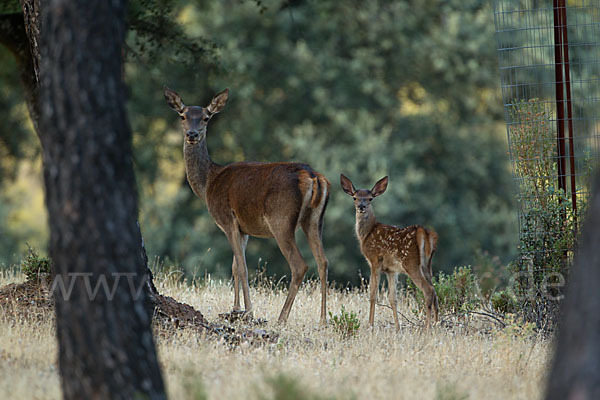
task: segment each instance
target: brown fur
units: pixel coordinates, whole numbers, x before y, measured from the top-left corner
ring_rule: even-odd
[[[388,277],[389,299],[393,312],[396,329],[399,329],[396,300],[396,281],[398,273],[403,273],[409,276],[424,294],[426,310],[426,326],[430,327],[432,314],[436,323],[438,318],[438,300],[432,282],[432,259],[437,247],[438,236],[434,231],[419,225],[414,225],[402,228],[377,222],[371,203],[376,196],[383,194],[387,187],[387,177],[383,178],[370,190],[362,189],[356,190],[348,178],[341,174],[341,182],[343,190],[353,197],[356,210],[356,231],[361,250],[371,268],[370,297],[370,308],[369,323],[373,327],[375,305],[378,288],[380,273],[385,272]]]
[[[279,162],[275,163],[241,162],[221,166],[213,162],[209,157],[206,144],[206,128],[211,117],[225,106],[228,96],[227,90],[217,94],[206,108],[185,106],[178,94],[169,89],[165,89],[165,96],[169,105],[180,114],[185,137],[184,146],[184,155],[188,180],[195,193],[206,201],[209,213],[227,237],[234,253],[232,272],[234,279],[234,310],[240,310],[239,288],[241,283],[246,311],[252,312],[252,305],[250,300],[245,255],[248,236],[275,238],[290,267],[292,273],[289,293],[279,317],[280,322],[286,321],[300,284],[308,268],[295,243],[295,232],[300,226],[306,235],[319,269],[322,299],[321,308],[321,323],[326,321],[326,296],[328,263],[322,244],[322,233],[323,219],[330,192],[330,183],[323,175],[315,171],[308,164]]]

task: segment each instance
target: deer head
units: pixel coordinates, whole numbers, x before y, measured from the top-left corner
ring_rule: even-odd
[[[182,126],[185,136],[185,140],[188,144],[192,145],[196,144],[205,139],[207,127],[209,121],[213,115],[221,111],[227,103],[229,93],[228,88],[214,96],[210,103],[207,107],[191,106],[186,106],[179,95],[174,91],[165,86],[164,95],[168,105],[179,114],[182,121]]]
[[[356,189],[349,178],[348,178],[341,173],[340,178],[341,185],[344,192],[352,197],[354,201],[354,205],[357,213],[365,213],[370,209],[372,200],[386,191],[388,183],[388,175],[378,181],[371,190],[365,189]]]

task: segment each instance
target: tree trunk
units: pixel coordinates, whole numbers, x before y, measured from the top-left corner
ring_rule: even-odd
[[[600,242],[600,173],[596,178],[593,192],[588,205],[588,214],[585,220],[579,249],[574,266],[570,275],[570,282],[563,306],[560,326],[552,368],[547,387],[546,398],[550,400],[567,399],[600,399],[600,252],[597,247]]]
[[[137,213],[137,195],[132,163],[131,134],[125,111],[121,53],[125,32],[126,0],[47,0],[41,11],[41,108],[40,133],[44,157],[44,175],[50,230],[50,254],[56,269],[54,296],[56,304],[59,365],[64,397],[68,399],[95,398],[166,398],[151,331],[151,316],[148,312],[145,266],[140,251],[141,235],[136,225]]]

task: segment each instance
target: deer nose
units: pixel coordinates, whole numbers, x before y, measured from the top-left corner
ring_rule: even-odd
[[[199,138],[199,134],[198,131],[192,130],[191,130],[187,132],[187,137],[190,139],[197,140]]]
[[[358,207],[361,212],[365,211],[366,207],[366,206],[362,204],[361,203]]]

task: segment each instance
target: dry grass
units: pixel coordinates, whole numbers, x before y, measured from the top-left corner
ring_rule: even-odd
[[[373,331],[367,328],[368,302],[365,292],[330,290],[328,309],[337,314],[343,304],[346,310],[356,312],[363,325],[354,337],[344,339],[330,326],[320,328],[318,318],[320,302],[318,283],[309,281],[299,292],[287,325],[279,327],[275,322],[287,292],[260,284],[252,290],[256,316],[271,320],[262,329],[279,333],[279,343],[255,347],[247,345],[231,348],[226,344],[186,331],[158,338],[160,359],[170,398],[177,399],[207,398],[220,399],[274,398],[274,391],[290,387],[285,378],[290,378],[307,398],[379,398],[412,399],[513,398],[534,399],[541,398],[549,355],[549,341],[516,336],[499,330],[484,334],[475,324],[453,328],[439,327],[427,335],[404,320],[401,333],[395,333],[390,309],[377,307],[376,326]],[[56,361],[57,348],[51,315],[15,320],[0,310],[0,399],[60,398]],[[202,311],[210,321],[218,320],[218,313],[229,311],[233,296],[230,284],[206,280],[198,287],[176,282],[172,276],[157,279],[159,290]],[[411,299],[400,296],[400,312],[414,320]],[[17,274],[0,274],[0,286],[23,278]]]

